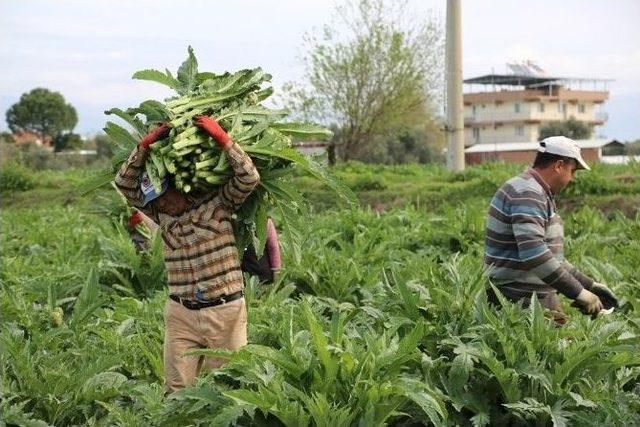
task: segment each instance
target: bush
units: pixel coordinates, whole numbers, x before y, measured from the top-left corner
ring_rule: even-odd
[[[348,184],[353,191],[362,191],[381,190],[385,190],[388,186],[384,183],[383,179],[378,176],[368,175],[369,176],[364,175],[356,178],[353,182]]]
[[[105,161],[95,155],[83,155],[72,152],[67,152],[55,153],[51,150],[34,143],[26,143],[21,145],[9,144],[2,144],[2,163],[10,163],[19,164],[35,171],[48,170],[64,170],[72,168],[99,167],[95,162]]]
[[[20,165],[13,163],[6,163],[0,170],[0,192],[5,193],[10,192],[25,191],[34,187],[35,185],[31,176],[32,172]]]

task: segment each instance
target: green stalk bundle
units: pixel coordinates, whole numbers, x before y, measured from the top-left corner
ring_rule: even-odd
[[[352,203],[355,199],[350,190],[331,177],[323,166],[292,148],[292,138],[322,140],[330,139],[333,133],[322,127],[307,123],[282,121],[288,114],[287,109],[271,109],[261,104],[274,92],[271,87],[262,88],[272,77],[259,68],[222,73],[198,72],[198,62],[190,46],[188,57],[178,69],[176,77],[169,71],[145,70],[136,72],[132,78],[158,82],[174,89],[177,95],[162,102],[154,100],[143,101],[138,107],[125,109],[111,108],[105,114],[116,115],[133,127],[133,133],[113,122],[107,122],[104,130],[116,146],[111,168],[88,185],[89,191],[103,185],[107,177],[109,181],[141,138],[160,123],[170,123],[171,129],[168,137],[153,144],[145,168],[154,186],[159,189],[163,179],[167,177],[176,188],[186,194],[204,194],[214,192],[232,177],[233,172],[225,154],[211,138],[194,125],[194,116],[205,115],[214,118],[252,159],[261,177],[260,186],[245,202],[236,215],[236,238],[241,249],[253,243],[258,254],[262,254],[266,233],[266,220],[273,210],[279,210],[279,219],[289,228],[288,217],[303,214],[304,206],[302,197],[298,190],[289,184],[291,174],[297,169],[307,172],[333,189],[338,196]],[[293,240],[296,231],[291,230],[284,237]]]

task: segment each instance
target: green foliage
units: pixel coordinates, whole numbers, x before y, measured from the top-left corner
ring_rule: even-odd
[[[0,147],[1,153],[1,157],[0,166],[4,167],[4,163],[17,163],[32,169],[33,173],[44,170],[67,170],[77,168],[93,168],[101,166],[97,156],[89,155],[85,155],[69,152],[58,153],[54,152],[50,149],[35,143],[26,143],[21,145],[11,144],[5,144]]]
[[[586,194],[596,194],[600,195],[617,193],[622,194],[636,194],[640,192],[640,165],[637,163],[633,163],[628,166],[615,168],[601,163],[598,163],[593,166],[592,170],[585,173],[577,172],[574,180],[566,189],[563,194],[571,196],[576,196]]]
[[[308,123],[282,122],[289,111],[269,109],[262,104],[273,92],[272,87],[262,88],[272,77],[259,68],[242,70],[232,73],[216,74],[208,72],[198,72],[198,63],[193,51],[189,46],[188,57],[178,69],[176,78],[168,71],[143,70],[134,74],[134,78],[153,81],[167,85],[179,95],[168,99],[163,103],[153,100],[144,101],[139,107],[125,109],[113,108],[105,112],[125,120],[135,133],[113,122],[106,122],[105,132],[115,145],[111,168],[98,174],[84,186],[82,193],[88,193],[108,183],[142,137],[159,123],[170,123],[171,127],[168,137],[152,145],[145,169],[153,185],[158,189],[165,178],[182,193],[212,193],[233,176],[233,170],[224,151],[205,133],[192,122],[196,116],[213,116],[252,159],[260,176],[260,185],[237,213],[234,225],[237,245],[242,251],[252,242],[258,254],[262,253],[265,242],[264,225],[269,212],[287,210],[295,216],[303,215],[305,207],[298,190],[287,182],[294,169],[300,170],[320,181],[347,202],[353,203],[355,198],[349,190],[331,177],[322,165],[303,155],[291,147],[291,138],[305,139],[326,139],[332,137],[329,130]]]
[[[70,132],[62,134],[58,134],[53,141],[55,151],[72,150],[78,150],[82,148],[84,143],[80,135]]]
[[[13,133],[22,132],[31,132],[37,134],[43,138],[47,137],[53,139],[64,131],[72,131],[78,120],[75,108],[66,102],[64,98],[60,93],[51,91],[44,88],[36,88],[29,92],[22,95],[20,101],[10,107],[6,113],[6,119],[8,127]]]
[[[12,133],[10,132],[4,131],[0,131],[0,143],[3,144],[11,144],[15,143],[15,141]]]
[[[166,282],[166,276],[162,240],[159,235],[154,235],[147,248],[140,251],[133,244],[130,236],[122,224],[124,222],[120,221],[114,224],[115,233],[102,237],[99,243],[103,256],[99,265],[103,281],[124,294],[142,299],[152,297],[157,290],[163,289]]]
[[[103,134],[99,134],[94,137],[94,142],[96,151],[99,158],[105,157],[106,158],[111,158],[114,154],[114,147],[113,145],[107,136]]]
[[[5,163],[0,170],[0,193],[8,193],[28,190],[34,187],[35,184],[32,178],[32,172],[27,168],[15,163]]]
[[[540,425],[623,426],[640,424],[639,285],[636,266],[640,263],[640,216],[599,210],[582,204],[589,196],[577,191],[574,210],[563,213],[566,226],[566,255],[579,269],[608,284],[621,298],[621,307],[612,314],[594,319],[583,316],[563,299],[570,323],[558,328],[536,301],[527,309],[506,302],[499,312],[487,305],[482,264],[485,213],[491,196],[489,184],[515,172],[510,166],[488,165],[453,175],[439,166],[374,167],[349,162],[338,169],[349,185],[363,177],[378,177],[388,188],[363,192],[392,192],[417,182],[434,192],[429,199],[378,212],[363,208],[310,213],[298,219],[302,249],[297,260],[285,242],[283,270],[272,286],[246,281],[250,345],[237,352],[202,350],[197,352],[229,360],[221,369],[200,377],[197,384],[164,399],[162,349],[165,290],[161,288],[159,252],[137,253],[117,220],[123,215],[117,198],[103,209],[79,204],[19,207],[11,205],[2,212],[0,242],[3,249],[3,268],[0,274],[0,420],[11,425],[256,425],[260,426],[455,425]],[[75,171],[66,173],[39,172],[36,179],[45,185],[74,187],[84,176]],[[608,177],[634,175],[632,166],[604,166],[595,172]],[[617,181],[617,189],[627,189],[627,181]],[[273,221],[283,224],[279,213]]]
[[[628,141],[625,146],[625,151],[627,155],[631,155],[636,156],[640,155],[640,140],[636,140],[634,141]]]
[[[577,120],[571,116],[568,120],[559,122],[551,122],[541,127],[539,131],[539,140],[541,140],[551,136],[564,136],[575,140],[584,139],[590,139],[592,132],[592,127],[585,123]]]
[[[344,160],[362,159],[371,152],[378,138],[387,139],[390,133],[400,133],[408,126],[425,125],[433,115],[431,110],[441,85],[441,62],[443,47],[443,32],[437,20],[429,16],[414,17],[408,14],[403,1],[358,0],[345,2],[336,8],[333,20],[323,27],[322,33],[308,35],[304,60],[306,73],[304,85],[289,84],[287,103],[303,118],[334,126],[340,130],[333,142]]]

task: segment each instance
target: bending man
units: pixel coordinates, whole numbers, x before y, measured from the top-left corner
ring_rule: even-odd
[[[557,322],[562,324],[566,321],[558,296],[558,292],[573,300],[583,313],[595,315],[603,309],[603,301],[612,306],[618,304],[615,296],[607,286],[596,282],[579,271],[564,259],[563,249],[564,243],[563,223],[556,209],[555,196],[573,180],[576,169],[590,169],[581,156],[579,148],[574,141],[562,136],[555,136],[541,141],[533,167],[506,182],[496,193],[491,201],[487,220],[484,263],[491,280],[508,300],[521,302],[527,307],[534,292],[542,306],[552,311]],[[497,304],[498,300],[490,289],[488,301]]]

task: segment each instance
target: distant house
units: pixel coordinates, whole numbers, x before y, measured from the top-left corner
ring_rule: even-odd
[[[64,150],[66,151],[62,151],[55,153],[55,154],[59,156],[71,155],[88,156],[97,156],[97,150]]]
[[[508,163],[524,163],[528,164],[533,163],[539,144],[536,140],[532,142],[512,142],[490,143],[482,143],[473,145],[465,149],[465,157],[466,163],[470,165],[477,164],[489,161],[502,161]],[[581,150],[582,157],[589,163],[606,161],[607,154],[619,153],[624,150],[624,144],[614,139],[592,139],[588,140],[575,140]]]
[[[33,143],[46,148],[53,148],[53,141],[51,137],[47,136],[43,138],[39,135],[31,132],[18,132],[13,134],[14,141],[18,145]]]
[[[507,64],[512,73],[505,74],[491,74],[465,79],[467,89],[464,94],[464,106],[465,146],[489,143],[503,143],[536,141],[542,127],[555,122],[565,121],[571,118],[587,125],[597,134],[599,126],[603,126],[608,117],[603,106],[609,96],[607,85],[610,80],[604,79],[549,76],[530,61],[522,64]]]

